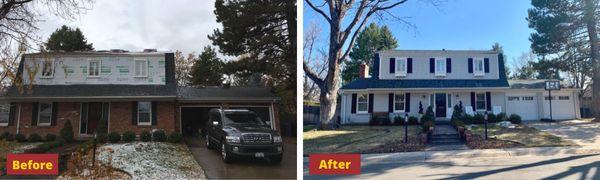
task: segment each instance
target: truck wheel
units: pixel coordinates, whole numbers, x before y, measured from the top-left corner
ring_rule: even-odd
[[[231,153],[226,149],[226,147],[225,143],[221,143],[221,154],[222,158],[225,163],[229,163],[233,162],[233,157],[231,157]]]
[[[208,134],[204,137],[206,137],[205,141],[206,139],[206,147],[209,149],[213,149],[212,144],[211,146],[209,135]]]
[[[275,155],[277,156],[273,156],[269,158],[271,164],[280,164],[282,160],[282,155]]]

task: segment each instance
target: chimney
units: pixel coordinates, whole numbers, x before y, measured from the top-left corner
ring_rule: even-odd
[[[369,75],[369,68],[367,64],[363,63],[362,62],[359,66],[359,78],[367,78]]]

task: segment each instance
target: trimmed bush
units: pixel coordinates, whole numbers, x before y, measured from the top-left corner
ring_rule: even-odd
[[[485,118],[484,114],[478,113],[476,113],[473,117],[473,123],[476,124],[484,124],[484,118]]]
[[[66,120],[64,125],[62,129],[60,131],[60,138],[64,140],[65,140],[65,142],[69,143],[74,141],[74,137],[72,123],[71,125],[70,120]]]
[[[451,119],[450,123],[451,121],[451,123],[455,128],[460,127],[464,127],[465,125],[465,124],[462,120],[458,119]]]
[[[36,133],[34,133],[30,135],[28,141],[31,142],[40,142],[42,139],[40,135]]]
[[[428,121],[435,121],[435,115],[433,111],[432,106],[429,106],[426,111],[425,116],[424,114],[421,118],[421,123]]]
[[[114,143],[118,143],[121,139],[121,135],[117,132],[110,132],[108,136],[109,142]]]
[[[26,142],[27,140],[25,136],[26,135],[20,134],[16,134],[15,136],[15,140],[18,142]]]
[[[394,118],[394,122],[392,122],[396,125],[404,125],[404,120],[402,116],[395,116]]]
[[[140,140],[144,142],[147,142],[152,141],[152,134],[151,134],[147,131],[142,131],[140,135]]]
[[[385,119],[381,120],[381,124],[384,125],[391,125],[392,123],[390,119],[391,118],[383,118]]]
[[[421,125],[422,131],[425,132],[429,132],[430,127],[434,127],[435,125],[434,121],[429,121],[429,120],[427,121],[423,121]]]
[[[15,140],[15,136],[12,134],[8,133],[7,135],[6,133],[5,140],[7,141],[11,141]]]
[[[167,139],[168,142],[173,143],[177,143],[181,141],[182,140],[182,136],[181,134],[176,132],[171,132],[173,133],[170,133]]]
[[[124,133],[123,132],[122,139],[125,142],[133,142],[135,140],[136,136],[136,134],[135,133],[131,131],[128,131]]]
[[[418,117],[413,116],[409,116],[408,121],[408,125],[417,125],[419,124],[419,120]]]
[[[511,114],[509,118],[509,121],[513,124],[521,124],[522,120],[520,116],[516,114]]]
[[[474,120],[474,116],[468,115],[470,114],[465,114],[464,119],[464,123],[465,125],[469,125],[473,124]]]
[[[369,125],[380,125],[381,123],[378,116],[376,115],[372,115],[369,121]]]
[[[10,134],[9,132],[5,132],[1,134],[0,135],[0,140],[3,140],[8,139],[6,138],[11,135]]]
[[[167,137],[166,138],[166,134],[164,130],[157,130],[152,133],[152,140],[158,142],[165,142]]]
[[[46,134],[45,140],[48,141],[52,141],[56,140],[56,135],[48,133],[49,134]]]

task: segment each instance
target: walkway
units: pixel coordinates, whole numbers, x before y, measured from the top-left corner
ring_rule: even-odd
[[[456,150],[464,150],[469,149],[460,138],[457,131],[446,121],[436,121],[436,126],[430,143],[426,149],[426,151],[435,151]]]

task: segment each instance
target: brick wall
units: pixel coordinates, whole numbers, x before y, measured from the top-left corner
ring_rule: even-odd
[[[70,120],[73,127],[73,131],[76,137],[78,137],[79,117],[80,103],[72,102],[59,102],[58,107],[56,125],[54,126],[32,126],[32,120],[33,102],[25,102],[23,103],[17,103],[17,106],[20,106],[20,111],[18,114],[21,116],[17,118],[16,117],[14,125],[7,127],[0,127],[0,132],[4,132],[8,130],[12,134],[16,134],[17,124],[19,125],[19,133],[27,136],[31,134],[36,133],[43,137],[47,134],[53,134],[58,135],[67,120]]]
[[[122,133],[128,131],[132,131],[138,134],[145,130],[149,132],[155,129],[163,129],[169,133],[175,131],[179,132],[177,127],[178,123],[175,119],[175,102],[157,102],[157,125],[150,126],[134,125],[132,122],[132,110],[133,106],[132,102],[111,102],[110,109],[109,132],[117,132]]]

